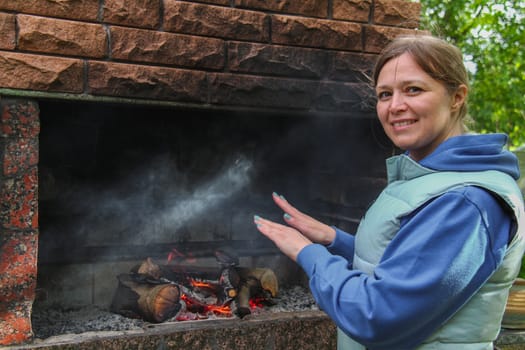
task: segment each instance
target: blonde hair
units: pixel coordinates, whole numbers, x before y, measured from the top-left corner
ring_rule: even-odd
[[[441,82],[450,94],[453,95],[462,84],[469,88],[468,74],[463,61],[463,57],[461,51],[455,46],[441,39],[428,35],[415,35],[411,36],[401,36],[394,39],[381,53],[376,62],[373,72],[373,86],[377,86],[377,80],[380,72],[384,65],[390,60],[400,56],[405,53],[409,53],[419,66],[429,75],[434,79]],[[467,115],[467,102],[465,101],[458,112],[458,119],[464,123]]]

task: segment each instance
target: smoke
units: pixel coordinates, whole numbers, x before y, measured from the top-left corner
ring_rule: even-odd
[[[207,174],[206,179],[199,182],[195,180],[195,176],[178,170],[173,159],[166,155],[158,157],[137,171],[128,171],[118,184],[113,184],[105,189],[96,190],[90,189],[77,190],[68,202],[68,206],[74,207],[74,212],[81,213],[82,219],[76,221],[72,230],[88,244],[143,244],[153,242],[171,241],[175,233],[189,223],[206,216],[208,212],[224,204],[233,198],[249,185],[253,167],[252,161],[242,156],[230,161],[225,161],[224,166],[215,173]]]
[[[241,157],[234,161],[232,165],[223,172],[209,182],[203,184],[190,193],[171,205],[164,208],[158,215],[162,226],[168,227],[173,230],[178,230],[186,223],[192,220],[206,212],[212,208],[221,204],[246,187],[249,183],[249,175],[252,165],[251,161]]]

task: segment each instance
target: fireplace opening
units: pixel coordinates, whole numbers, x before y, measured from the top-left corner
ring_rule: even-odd
[[[110,104],[70,101],[41,100],[39,104],[41,129],[39,143],[39,243],[37,297],[33,306],[33,330],[39,339],[69,331],[65,325],[75,323],[66,318],[78,311],[84,317],[94,309],[107,313],[118,284],[117,276],[148,258],[162,264],[173,250],[183,255],[185,263],[208,267],[217,266],[216,252],[223,250],[237,257],[241,266],[248,268],[268,268],[275,272],[283,296],[296,295],[303,301],[281,300],[292,307],[315,308],[304,273],[255,230],[252,220],[255,214],[281,221],[282,214],[271,201],[272,192],[278,192],[307,213],[350,232],[354,232],[361,215],[384,184],[384,159],[392,150],[376,119],[363,117],[344,117],[238,110],[198,109],[167,106]],[[64,316],[61,330],[39,328]],[[129,319],[126,326],[120,317],[116,323],[125,327],[140,327],[136,320]]]

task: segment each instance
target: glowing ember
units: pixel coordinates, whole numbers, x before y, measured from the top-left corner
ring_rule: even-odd
[[[262,308],[264,307],[265,303],[265,302],[269,301],[265,298],[261,297],[254,297],[249,300],[249,305],[251,309]]]
[[[199,281],[194,279],[191,279],[190,282],[191,285],[196,288],[211,289],[215,288],[214,287],[211,283]]]
[[[219,316],[226,317],[232,317],[233,315],[231,309],[229,305],[223,305],[205,304],[194,299],[185,294],[181,294],[181,299],[185,302],[187,311],[203,315],[208,315],[206,314],[212,313]]]

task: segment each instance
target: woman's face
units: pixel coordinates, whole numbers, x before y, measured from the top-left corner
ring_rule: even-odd
[[[455,117],[466,97],[467,89],[463,84],[454,95],[450,95],[443,84],[429,76],[415,61],[409,53],[405,53],[388,61],[381,70],[377,79],[376,90],[378,100],[376,108],[379,119],[387,135],[397,147],[407,151],[412,159],[418,161],[428,155],[441,143],[448,138],[462,133],[461,123]]]

